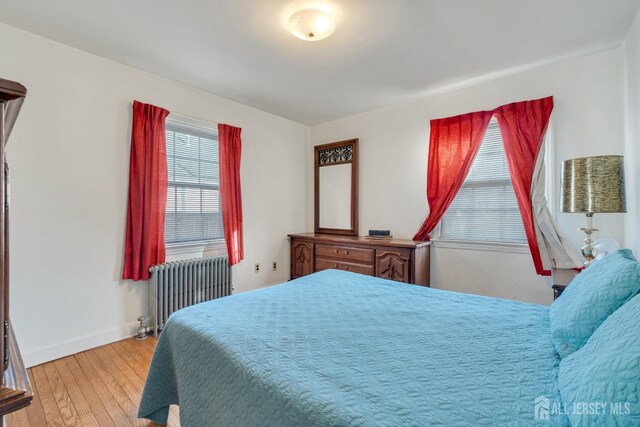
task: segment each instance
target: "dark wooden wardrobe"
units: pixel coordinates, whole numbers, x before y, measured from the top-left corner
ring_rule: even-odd
[[[0,323],[3,333],[0,342],[0,355],[2,359],[0,366],[0,372],[2,380],[0,387],[0,418],[4,415],[29,405],[33,396],[29,381],[12,328],[10,319],[9,300],[10,279],[9,266],[9,168],[6,158],[5,149],[10,134],[26,95],[26,88],[17,82],[0,79],[0,209]]]

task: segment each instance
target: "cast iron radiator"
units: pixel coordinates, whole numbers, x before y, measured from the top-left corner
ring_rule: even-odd
[[[182,308],[232,294],[231,272],[228,262],[228,257],[220,256],[186,260],[166,263],[152,266],[150,270],[151,275],[150,306],[151,325],[155,337],[163,329],[164,325],[172,313]]]

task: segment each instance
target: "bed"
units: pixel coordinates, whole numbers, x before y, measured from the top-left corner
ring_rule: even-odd
[[[182,425],[307,426],[414,425],[418,426],[539,425],[534,416],[534,403],[539,396],[552,402],[560,400],[557,383],[559,359],[551,340],[548,307],[479,296],[443,291],[340,271],[328,270],[282,284],[199,304],[174,313],[159,337],[138,414],[162,425],[167,419],[169,404],[179,404]],[[551,417],[544,425],[568,425],[567,418],[561,415]]]

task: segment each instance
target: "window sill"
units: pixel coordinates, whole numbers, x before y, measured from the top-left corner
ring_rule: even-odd
[[[529,246],[525,243],[506,243],[492,242],[472,241],[432,239],[434,248],[456,249],[487,252],[499,252],[519,254],[530,254]]]

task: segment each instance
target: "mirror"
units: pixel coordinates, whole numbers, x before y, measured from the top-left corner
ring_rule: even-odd
[[[340,164],[332,167],[322,167],[319,171],[320,192],[319,199],[320,206],[319,219],[319,227],[331,229],[351,229],[351,190],[349,184],[351,180],[352,170],[352,164]],[[334,189],[344,189],[337,191]]]
[[[358,186],[357,177],[358,139],[344,141],[316,146],[314,150],[315,194],[315,233],[354,235],[358,235],[357,215]]]

